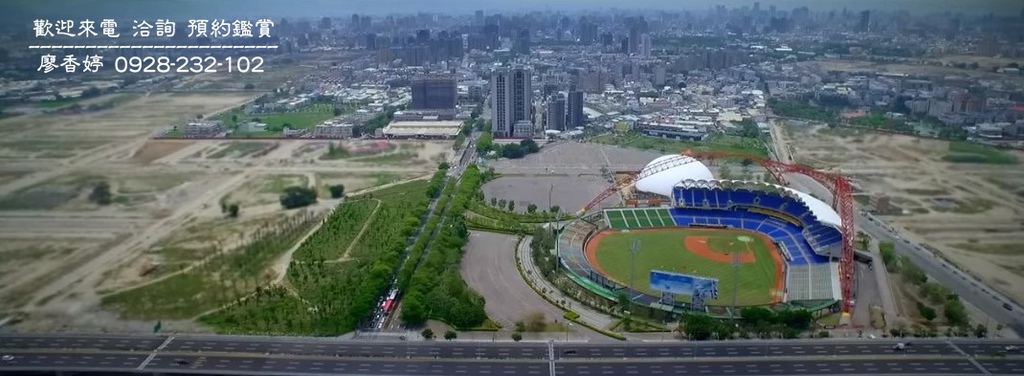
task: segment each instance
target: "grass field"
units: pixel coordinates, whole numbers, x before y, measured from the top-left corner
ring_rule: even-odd
[[[960,163],[1001,164],[1017,164],[1018,162],[1016,158],[1004,151],[994,147],[986,145],[968,142],[951,142],[949,145],[949,153],[942,158],[947,162]]]
[[[704,142],[682,141],[645,136],[637,133],[626,133],[628,134],[616,135],[611,134],[596,136],[589,140],[593,142],[643,150],[654,150],[664,153],[677,153],[685,150],[698,151],[709,151],[730,152],[764,157],[768,157],[768,149],[762,140],[729,135],[716,134],[709,137]]]
[[[649,280],[650,270],[659,270],[718,279],[719,299],[708,301],[708,305],[732,305],[734,288],[737,306],[764,305],[779,301],[783,282],[781,274],[781,259],[774,247],[761,235],[745,231],[676,228],[642,230],[610,231],[596,235],[588,246],[587,255],[597,270],[621,284],[628,285],[631,279],[631,261],[630,246],[635,239],[640,241],[641,249],[636,258],[636,289],[653,296],[661,296],[660,292],[651,290]],[[734,252],[738,252],[738,270],[734,270],[732,260]],[[690,296],[680,296],[676,299],[681,302],[690,302]]]
[[[310,105],[296,112],[286,113],[276,113],[253,115],[246,114],[236,111],[230,112],[221,116],[221,120],[230,128],[234,128],[241,124],[258,119],[266,124],[267,131],[276,134],[281,132],[286,125],[293,129],[309,129],[325,121],[334,117],[334,106],[327,104],[319,103]]]

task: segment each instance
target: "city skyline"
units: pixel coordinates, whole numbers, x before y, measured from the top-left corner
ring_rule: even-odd
[[[52,0],[44,3],[19,0],[5,4],[11,8],[0,17],[9,20],[21,20],[45,17],[65,17],[69,16],[110,17],[117,15],[128,17],[207,17],[231,15],[253,17],[302,17],[319,18],[325,16],[342,18],[353,13],[361,13],[379,16],[391,14],[424,12],[468,15],[479,9],[488,13],[548,11],[567,12],[616,10],[625,11],[704,11],[721,4],[731,8],[752,7],[755,1],[737,0],[704,0],[688,2],[684,5],[666,0],[638,0],[630,2],[626,8],[621,2],[609,0],[564,0],[554,3],[538,0],[523,0],[512,5],[501,2],[458,0],[439,0],[427,4],[410,0],[386,0],[381,2],[348,4],[343,7],[329,0],[301,0],[285,2],[274,0],[265,0],[209,2],[194,0],[154,0],[138,1],[116,0]],[[814,11],[824,11],[845,8],[852,11],[871,10],[893,11],[904,10],[915,13],[962,12],[968,14],[988,14],[1014,16],[1020,14],[1022,3],[1010,0],[907,0],[893,1],[875,0],[853,1],[825,1],[807,2],[799,0],[760,1],[762,6],[776,5],[781,11],[805,6]]]

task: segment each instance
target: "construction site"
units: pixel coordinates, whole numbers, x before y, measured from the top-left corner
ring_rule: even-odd
[[[300,212],[281,208],[278,197],[285,188],[296,185],[316,188],[320,201],[306,210],[316,213],[327,212],[340,201],[329,198],[328,186],[341,184],[348,194],[406,180],[428,178],[438,163],[452,156],[452,142],[418,141],[386,142],[287,140],[151,140],[153,132],[202,114],[208,118],[251,101],[251,94],[156,94],[134,97],[109,110],[89,114],[21,116],[0,120],[0,155],[5,159],[0,168],[0,256],[6,261],[0,265],[0,319],[14,318],[14,331],[47,331],[70,327],[80,330],[146,331],[153,323],[126,322],[98,305],[100,297],[177,273],[218,251],[229,251],[263,224]],[[224,203],[239,205],[237,218],[225,214]]]
[[[854,186],[858,209],[871,212],[911,241],[924,243],[937,257],[942,257],[1014,300],[1024,301],[1024,291],[1019,288],[1024,282],[1024,262],[1020,257],[1024,243],[1024,193],[1020,188],[1024,181],[1024,171],[1018,163],[1024,160],[1024,153],[1014,150],[1002,150],[976,145],[952,145],[947,141],[799,123],[789,123],[784,126],[783,141],[795,162],[841,173],[849,178]],[[950,162],[965,154],[974,153],[971,163]]]

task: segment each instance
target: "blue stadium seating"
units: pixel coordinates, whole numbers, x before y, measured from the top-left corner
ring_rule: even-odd
[[[703,225],[721,225],[763,233],[782,246],[790,257],[789,263],[794,266],[801,266],[828,263],[828,258],[815,254],[814,249],[841,244],[841,234],[837,229],[821,224],[811,212],[809,207],[795,198],[768,192],[757,192],[744,189],[727,190],[702,188],[676,188],[674,196],[677,202],[682,201],[683,206],[671,209],[672,218],[678,226]],[[803,226],[799,226],[761,213],[745,211],[744,207],[752,207],[784,213],[798,220]]]

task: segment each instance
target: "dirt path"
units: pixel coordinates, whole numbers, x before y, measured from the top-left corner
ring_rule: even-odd
[[[73,291],[83,297],[95,297],[95,291],[90,287],[95,285],[102,276],[103,272],[116,265],[119,261],[127,258],[132,250],[148,248],[166,236],[186,222],[194,212],[201,210],[204,204],[214,202],[229,191],[243,183],[248,178],[248,174],[238,174],[233,176],[216,188],[207,192],[201,197],[181,207],[172,215],[149,226],[138,233],[132,238],[114,247],[49,284],[38,289],[31,305],[39,303],[44,298],[55,294]],[[66,307],[67,312],[72,313],[82,308],[84,304],[80,303],[73,307]],[[43,307],[66,304],[59,299],[55,299]]]
[[[101,161],[118,154],[135,149],[145,143],[147,139],[141,139],[125,144],[111,144],[109,148],[81,158],[77,158],[70,162],[58,166],[51,169],[30,174],[0,186],[0,196],[5,196],[18,191],[47,181],[62,176],[70,175],[77,168],[75,167],[94,165]]]

